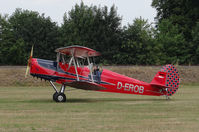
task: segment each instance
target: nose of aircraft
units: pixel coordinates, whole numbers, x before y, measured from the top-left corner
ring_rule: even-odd
[[[39,72],[39,67],[38,69],[39,66],[38,65],[37,58],[31,58],[30,67],[30,74],[34,74]]]

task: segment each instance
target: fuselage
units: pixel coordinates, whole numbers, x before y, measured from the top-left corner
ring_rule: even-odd
[[[122,75],[111,71],[106,69],[103,69],[98,76],[93,74],[94,83],[103,87],[107,89],[99,90],[96,91],[109,92],[124,93],[129,94],[150,95],[158,96],[165,95],[165,91],[146,82],[141,81]],[[58,63],[54,61],[35,58],[32,58],[31,63],[30,75],[41,78],[46,80],[50,80],[58,83],[66,85],[71,82],[76,81],[77,81],[77,75],[75,70],[75,66],[71,65],[69,68],[69,64],[60,62]],[[92,79],[88,66],[78,66],[77,69],[79,81],[83,81],[92,82],[91,77]]]

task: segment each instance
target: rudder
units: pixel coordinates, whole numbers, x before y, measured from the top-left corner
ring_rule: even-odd
[[[160,71],[162,72],[166,72],[167,73],[166,77],[166,81],[165,84],[168,89],[167,90],[166,96],[167,94],[167,96],[171,96],[178,90],[179,86],[179,74],[177,70],[173,65],[169,64],[164,66],[163,66]]]

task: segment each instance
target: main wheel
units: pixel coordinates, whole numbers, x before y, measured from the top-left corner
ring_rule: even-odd
[[[57,97],[58,93],[56,91],[53,95],[53,100],[57,102]]]
[[[55,101],[58,102],[66,102],[66,97],[64,93],[57,93],[55,96]]]

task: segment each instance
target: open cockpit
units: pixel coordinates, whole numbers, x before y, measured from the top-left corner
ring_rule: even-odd
[[[100,54],[100,53],[94,50],[80,46],[69,46],[71,47],[60,48],[55,50],[57,53],[57,57],[56,61],[57,63],[57,67],[61,67],[65,71],[67,72],[71,70],[69,69],[74,69],[75,71],[76,76],[76,80],[79,81],[81,80],[80,77],[85,75],[88,77],[89,81],[94,82],[100,83],[100,78],[102,70],[102,68],[99,68],[99,66],[95,64],[95,56],[99,56]]]

